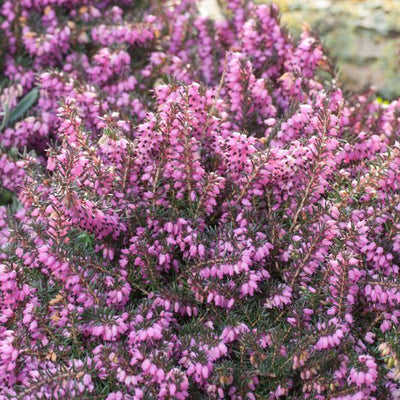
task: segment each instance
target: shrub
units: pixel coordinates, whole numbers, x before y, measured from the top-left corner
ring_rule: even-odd
[[[58,2],[55,7],[44,1],[23,2],[11,13],[14,2],[3,3],[3,34],[7,39],[6,72],[30,54],[26,76],[38,75],[38,101],[24,111],[28,117],[11,123],[12,113],[34,83],[13,72],[2,96],[9,121],[1,137],[5,161],[1,170],[4,186],[18,196],[19,203],[8,211],[0,207],[0,307],[0,398],[153,399],[379,399],[398,398],[400,369],[397,339],[400,296],[397,264],[400,250],[399,189],[398,102],[382,105],[370,95],[344,97],[329,61],[315,38],[306,29],[297,43],[280,27],[276,8],[229,1],[226,20],[218,23],[198,16],[192,2],[160,2],[139,11],[127,1],[117,8],[110,2]],[[14,28],[32,6],[42,19],[27,21],[20,39]],[[30,22],[42,36],[26,35]],[[17,155],[16,149],[32,151]]]

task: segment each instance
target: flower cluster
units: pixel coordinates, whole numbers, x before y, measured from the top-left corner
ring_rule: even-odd
[[[344,96],[332,67],[319,42],[306,28],[297,42],[279,24],[278,8],[239,0],[228,1],[225,20],[215,21],[199,16],[194,0],[155,1],[147,8],[141,2],[20,0],[2,2],[1,35],[7,52],[1,60],[6,80],[1,93],[0,182],[13,197],[8,207],[0,206],[0,399],[105,399],[109,400],[174,399],[286,399],[344,400],[397,399],[400,394],[400,349],[397,342],[400,313],[400,186],[399,101],[381,105],[371,92],[351,97]]]

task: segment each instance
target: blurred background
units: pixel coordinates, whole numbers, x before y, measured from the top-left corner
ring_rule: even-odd
[[[391,100],[400,96],[400,0],[274,0],[280,6],[283,22],[294,36],[298,36],[301,31],[302,24],[307,23],[320,37],[322,42],[336,60],[342,81],[347,89],[354,91],[359,91],[371,85],[375,86],[380,97],[386,100]],[[223,0],[203,0],[202,9],[203,13],[219,17],[219,4]],[[270,0],[256,0],[257,3],[270,3]]]

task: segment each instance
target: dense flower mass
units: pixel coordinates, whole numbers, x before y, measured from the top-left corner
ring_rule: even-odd
[[[0,65],[4,72],[0,97],[0,182],[9,204],[0,207],[0,399],[104,399],[108,400],[175,399],[258,399],[371,400],[400,398],[400,350],[398,342],[400,311],[399,259],[400,255],[400,103],[381,104],[370,92],[360,95],[344,96],[330,61],[308,28],[296,41],[280,26],[277,7],[232,0],[226,3],[226,19],[217,22],[197,14],[195,0],[152,1],[4,0],[0,13]]]

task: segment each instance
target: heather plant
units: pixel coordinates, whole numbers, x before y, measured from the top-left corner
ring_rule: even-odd
[[[0,399],[226,399],[305,399],[328,400],[397,399],[400,395],[400,355],[397,341],[400,297],[398,257],[400,252],[398,101],[385,106],[370,94],[344,96],[332,67],[316,38],[306,28],[297,42],[280,26],[277,8],[237,0],[228,2],[226,20],[216,22],[198,15],[193,1],[134,3],[21,1],[2,3],[2,34],[7,44],[3,62],[7,81],[1,93],[2,121],[0,171],[2,184],[14,198],[12,205],[0,207]]]
[[[2,21],[4,86],[0,99],[2,117],[1,152],[1,170],[3,186],[15,193],[22,184],[21,178],[9,182],[9,175],[23,175],[18,166],[15,157],[10,157],[9,150],[34,150],[38,156],[43,157],[48,144],[58,139],[55,133],[60,122],[56,112],[61,98],[73,98],[79,103],[85,126],[99,136],[100,120],[105,113],[119,112],[123,119],[135,124],[140,123],[153,105],[152,88],[170,75],[185,83],[198,82],[218,87],[223,70],[227,70],[227,82],[231,80],[231,111],[237,113],[237,129],[258,130],[262,137],[268,126],[264,121],[275,115],[276,105],[284,112],[290,104],[303,98],[302,89],[312,85],[314,90],[320,90],[319,86],[309,82],[322,53],[315,40],[306,32],[296,48],[284,30],[279,27],[277,8],[247,6],[250,17],[247,22],[234,19],[229,26],[228,21],[215,23],[196,14],[193,0],[185,1],[153,2],[147,7],[140,2],[119,7],[109,2],[61,2],[53,5],[49,2],[7,1],[1,7]],[[243,75],[242,82],[236,82],[238,67]],[[243,108],[248,117],[240,123],[242,111],[237,108]],[[300,52],[304,60],[298,60]],[[227,55],[234,50],[237,54]]]

